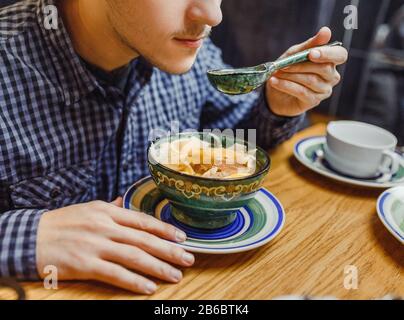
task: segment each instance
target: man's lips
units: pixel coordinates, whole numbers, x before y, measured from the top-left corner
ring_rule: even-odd
[[[201,46],[202,46],[204,38],[192,39],[186,39],[174,38],[175,41],[181,45],[186,46],[184,47],[194,48],[198,48]]]

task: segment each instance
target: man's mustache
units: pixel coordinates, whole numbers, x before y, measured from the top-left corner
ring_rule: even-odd
[[[176,37],[186,39],[196,39],[205,38],[209,37],[212,31],[212,28],[207,28],[209,27],[203,29],[197,28],[199,29],[192,29],[184,30],[184,31],[177,34],[176,33]]]

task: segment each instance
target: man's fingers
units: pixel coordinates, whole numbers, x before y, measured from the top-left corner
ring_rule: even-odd
[[[130,269],[167,281],[177,283],[182,279],[182,272],[169,264],[158,259],[138,248],[133,246],[110,241],[110,242],[104,249],[100,256],[102,259],[116,263]]]
[[[141,230],[157,235],[158,237],[177,242],[184,242],[186,239],[186,234],[182,231],[169,224],[163,222],[144,213],[122,209],[123,210],[118,210],[111,213],[113,220],[117,223],[124,226]]]
[[[326,82],[323,78],[315,74],[297,74],[278,72],[276,78],[280,79],[287,80],[300,84],[308,88],[317,93],[324,94],[332,92],[332,86]]]
[[[282,57],[290,56],[290,55],[318,46],[324,45],[328,43],[330,41],[332,34],[331,30],[327,27],[322,27],[319,31],[315,36],[302,43],[296,45],[290,48]]]
[[[91,278],[96,280],[116,286],[136,293],[147,294],[153,294],[157,289],[156,284],[150,280],[144,277],[132,272],[121,266],[108,261],[98,260],[93,264],[92,269]]]
[[[312,50],[311,51],[309,57],[312,62],[319,63],[331,63],[335,65],[340,65],[346,62],[348,58],[348,51],[343,47],[338,46],[334,47],[325,47]]]
[[[285,69],[282,69],[282,73],[299,74],[303,73],[304,74],[314,74],[318,75],[324,79],[325,81],[330,83],[334,85],[338,83],[341,78],[339,73],[334,65],[330,63],[318,64],[310,62],[306,62],[291,66]]]
[[[325,95],[319,94],[302,85],[299,84],[292,81],[280,79],[273,77],[269,80],[272,87],[284,93],[296,98],[302,102],[303,110],[300,111],[303,112],[320,104],[320,103],[325,97]]]
[[[174,244],[159,238],[158,237],[146,232],[138,230],[134,230],[130,228],[122,226],[118,226],[115,234],[110,237],[111,240],[117,242],[135,246],[156,257],[177,265],[188,267],[192,265],[195,260],[194,256],[178,246]]]

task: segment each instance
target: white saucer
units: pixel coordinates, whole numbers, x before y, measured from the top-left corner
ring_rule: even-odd
[[[391,234],[395,237],[404,245],[404,187],[397,187],[388,190],[383,193],[379,198],[377,202],[377,209],[378,215],[380,219]]]
[[[377,177],[366,179],[361,179],[347,176],[338,172],[331,168],[324,158],[323,155],[323,147],[326,142],[326,136],[316,136],[304,139],[300,141],[295,145],[294,154],[298,161],[308,168],[322,175],[335,180],[349,184],[373,188],[389,188],[399,186],[404,186],[404,164],[402,163],[398,172],[393,176],[390,174],[381,175]]]

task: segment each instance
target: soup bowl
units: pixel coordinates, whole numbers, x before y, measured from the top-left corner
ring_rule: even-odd
[[[213,140],[211,134],[198,132],[192,133],[183,133],[166,136],[155,141],[148,148],[148,164],[150,173],[160,192],[167,198],[170,203],[173,217],[179,222],[192,227],[204,229],[215,229],[224,227],[232,223],[236,217],[237,211],[255,196],[270,168],[270,159],[267,153],[261,148],[254,146],[243,140],[230,137],[233,142],[229,142],[229,136],[216,136]],[[255,172],[248,176],[230,179],[212,178],[193,175],[174,170],[158,162],[150,148],[158,148],[162,143],[174,141],[178,139],[187,139],[195,137],[216,145],[221,143],[220,147],[228,147],[235,143],[241,144],[249,148],[256,149],[256,164]]]

